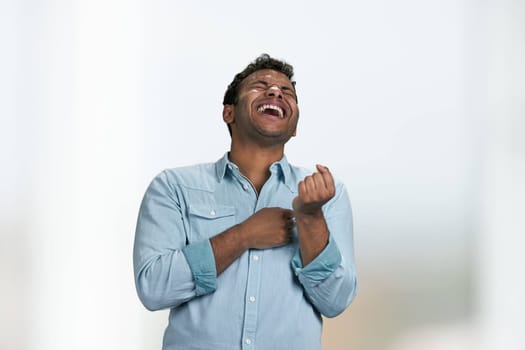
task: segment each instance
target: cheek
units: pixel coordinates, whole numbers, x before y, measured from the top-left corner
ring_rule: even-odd
[[[293,114],[294,115],[298,117],[299,115],[299,109],[298,105],[294,99],[290,98],[286,100],[287,105],[288,105],[291,110]]]
[[[240,102],[239,100],[239,105],[241,105],[244,110],[248,110],[252,109],[253,105],[253,103],[255,100],[256,99],[255,94],[246,94],[242,100]]]
[[[235,118],[236,120],[243,119],[249,119],[251,114],[252,114],[252,108],[250,104],[245,100],[241,101],[239,101],[235,108]]]
[[[296,107],[292,109],[293,113],[295,117],[295,119],[298,119],[299,117],[299,113],[300,115],[299,110],[297,106]]]

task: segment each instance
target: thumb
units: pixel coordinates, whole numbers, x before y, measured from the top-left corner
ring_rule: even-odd
[[[325,165],[316,164],[316,166],[317,170],[321,173],[329,173],[329,171],[328,167],[324,166]]]

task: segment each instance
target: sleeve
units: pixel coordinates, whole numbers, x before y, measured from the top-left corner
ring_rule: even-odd
[[[136,229],[133,256],[135,282],[138,295],[141,301],[148,310],[156,310],[175,307],[197,296],[213,292],[216,287],[216,271],[214,255],[209,240],[187,245],[183,216],[178,196],[168,182],[166,172],[163,172],[154,179],[148,188],[141,203]]]
[[[323,209],[329,232],[329,242],[323,251],[312,261],[303,267],[299,249],[296,252],[291,262],[292,267],[304,290],[306,296],[319,312],[328,317],[335,317],[344,311],[355,297],[357,290],[357,278],[353,250],[353,228],[352,213],[349,199],[344,185],[340,184],[336,187],[336,195]]]

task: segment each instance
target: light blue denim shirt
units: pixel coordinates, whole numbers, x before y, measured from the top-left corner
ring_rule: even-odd
[[[355,297],[357,282],[353,251],[352,214],[347,193],[342,183],[336,181],[336,195],[323,208],[330,234],[328,244],[318,257],[306,266],[302,266],[296,232],[292,243],[281,247],[261,250],[249,249],[217,277],[214,256],[209,239],[246,219],[264,207],[280,207],[290,209],[300,180],[313,172],[290,165],[285,157],[270,167],[271,175],[258,195],[251,184],[225,154],[218,162],[165,170],[153,180],[146,192],[139,213],[134,246],[134,264],[136,288],[140,299],[149,311],[170,308],[169,323],[164,333],[163,350],[234,350],[238,349],[279,350],[321,350],[322,316],[333,317],[341,313]]]

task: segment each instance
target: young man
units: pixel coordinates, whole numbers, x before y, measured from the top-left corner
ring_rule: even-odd
[[[299,113],[292,66],[262,54],[234,78],[224,97],[223,118],[231,133],[231,149],[217,162],[163,171],[153,180],[144,197],[140,210],[135,238],[134,261],[136,287],[141,301],[150,310],[170,308],[169,323],[164,335],[163,349],[202,349],[321,350],[322,316],[333,317],[341,313],[354,298],[357,286],[353,249],[351,206],[344,186],[334,180],[328,168],[317,164],[314,174],[289,164],[284,154],[284,145],[296,132]]]

